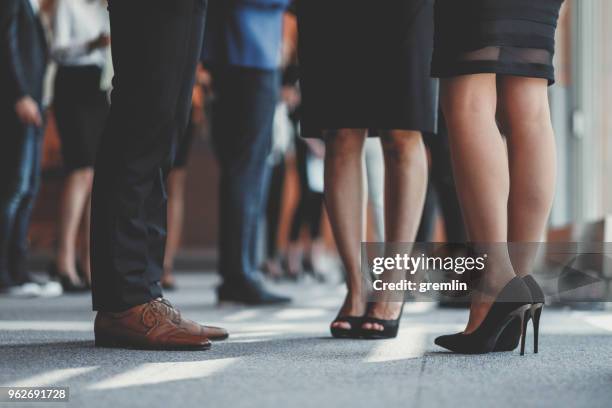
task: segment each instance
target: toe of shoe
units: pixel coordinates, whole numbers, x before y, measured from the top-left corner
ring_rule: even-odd
[[[209,339],[214,340],[224,340],[228,338],[229,334],[227,330],[223,328],[211,326],[202,326],[204,335]]]

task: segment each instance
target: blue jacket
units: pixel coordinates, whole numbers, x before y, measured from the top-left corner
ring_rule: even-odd
[[[291,0],[209,0],[206,30],[202,55],[202,61],[208,64],[237,66],[267,70],[276,70],[280,63],[282,35],[283,14]]]

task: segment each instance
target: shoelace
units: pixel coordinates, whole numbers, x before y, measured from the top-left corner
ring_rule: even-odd
[[[164,315],[170,318],[173,322],[178,323],[181,321],[181,315],[179,311],[167,300],[162,298],[155,301],[150,304],[158,311]],[[160,304],[164,307],[155,307]]]

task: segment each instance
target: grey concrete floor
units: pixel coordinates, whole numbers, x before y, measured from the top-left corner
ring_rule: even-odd
[[[215,307],[213,288],[216,281],[213,274],[185,274],[179,276],[179,291],[167,295],[186,315],[198,321],[226,326],[232,333],[230,340],[215,344],[209,352],[158,352],[100,349],[93,347],[92,318],[89,296],[68,296],[52,299],[18,299],[0,298],[0,386],[70,386],[70,403],[55,403],[48,406],[95,407],[350,407],[427,407],[450,406],[473,407],[612,407],[612,312],[581,312],[547,309],[543,316],[540,354],[497,353],[479,356],[452,355],[436,347],[432,341],[437,335],[460,330],[466,316],[466,311],[436,309],[432,303],[408,304],[405,310],[400,337],[386,341],[336,340],[329,338],[328,327],[343,296],[342,286],[312,283],[275,285],[276,290],[294,295],[295,301],[286,308],[267,308]],[[43,403],[17,403],[18,407],[41,407]]]

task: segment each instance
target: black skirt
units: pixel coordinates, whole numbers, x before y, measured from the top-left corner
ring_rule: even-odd
[[[555,33],[560,10],[563,0],[436,0],[435,11],[435,36],[432,75],[441,78],[482,73],[490,73],[547,79],[551,85],[554,81],[553,59],[555,48]]]
[[[56,74],[53,105],[61,146],[64,166],[67,172],[94,166],[98,146],[105,124],[109,109],[109,103],[105,92],[100,90],[101,69],[96,66],[60,66]]]
[[[304,0],[298,2],[298,8],[300,81],[302,93],[301,124],[303,137],[322,137],[323,131],[346,128],[382,130],[398,129],[434,132],[436,127],[437,105],[437,81],[430,77],[430,65],[433,46],[433,0]]]

